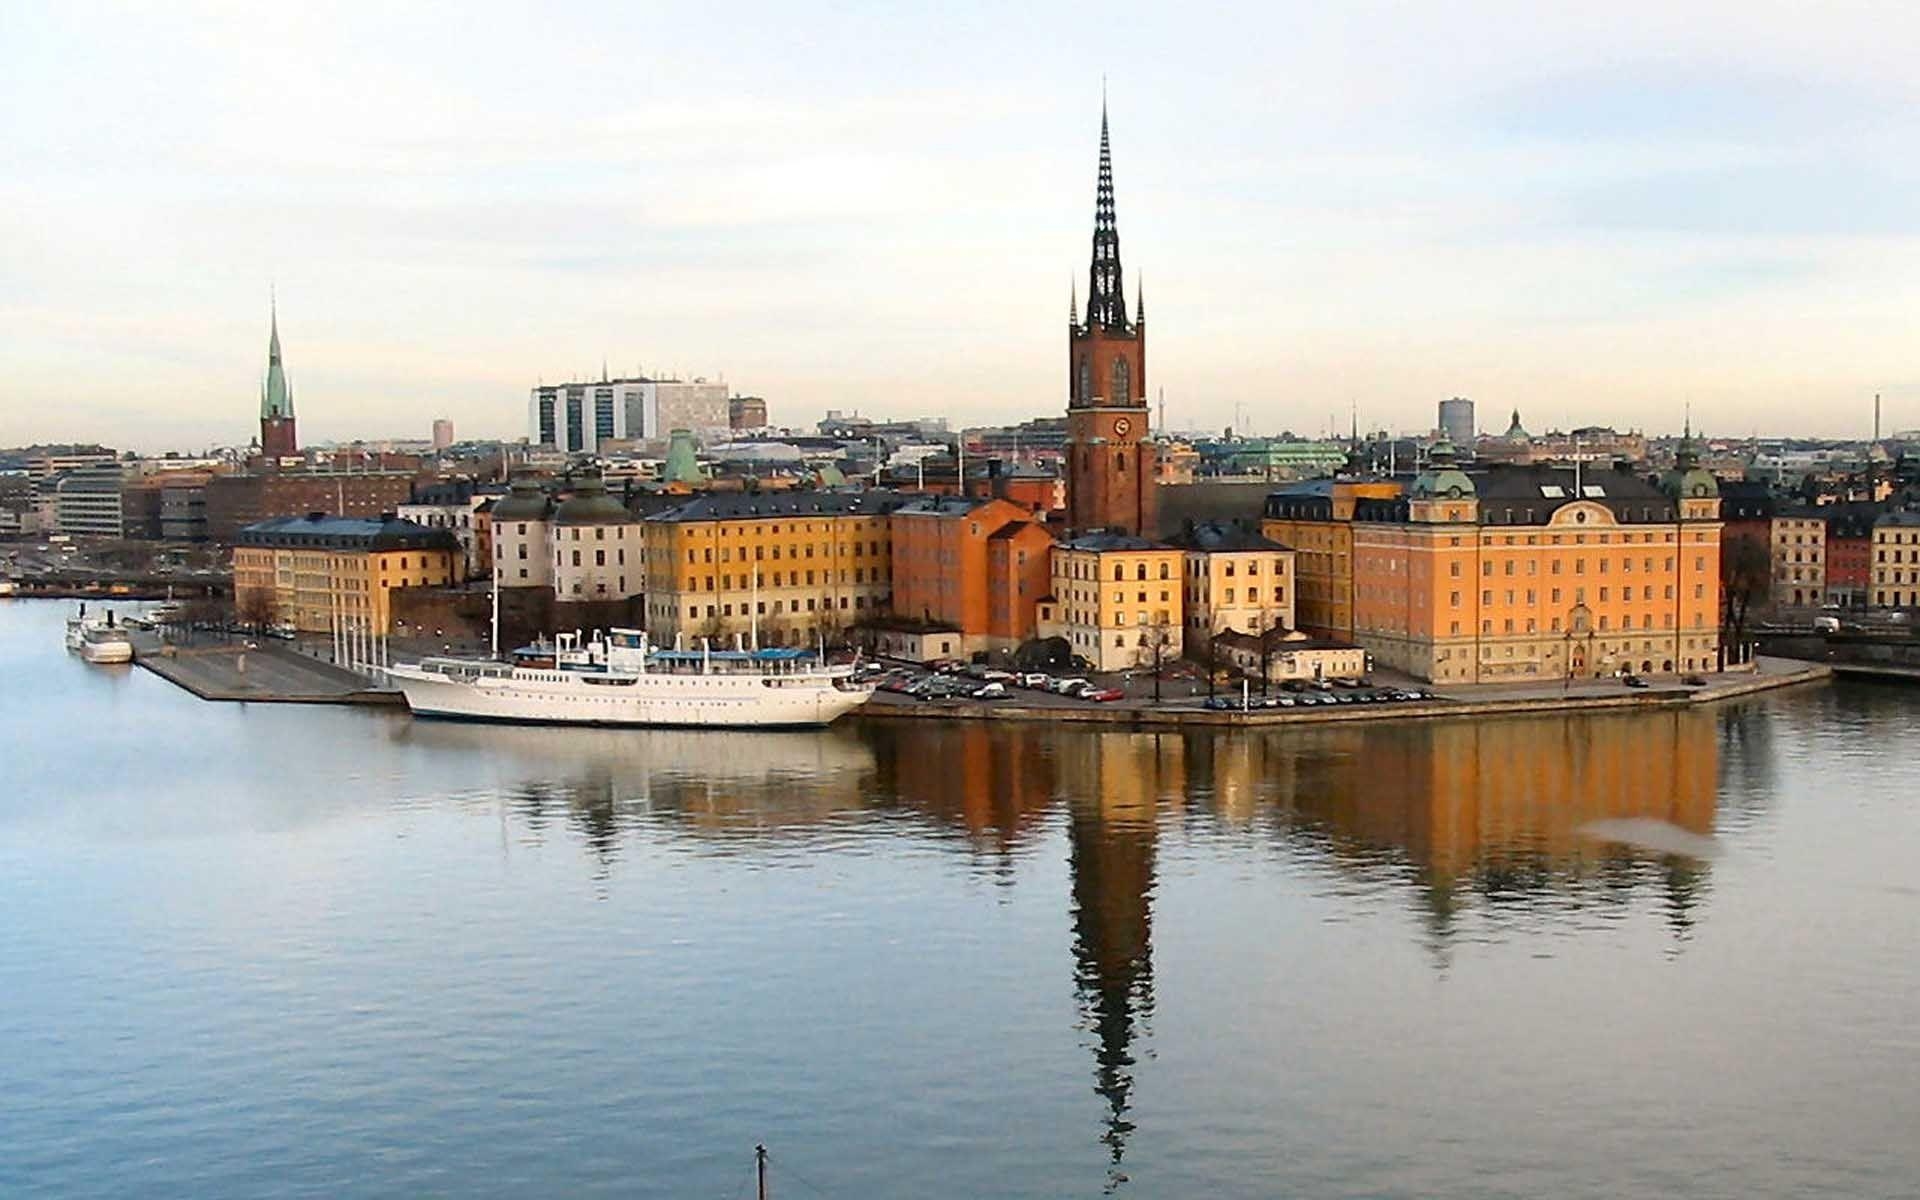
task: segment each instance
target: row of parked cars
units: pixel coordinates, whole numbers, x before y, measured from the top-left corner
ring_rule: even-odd
[[[1435,697],[1431,691],[1420,688],[1374,688],[1358,680],[1287,681],[1279,694],[1253,695],[1244,698],[1244,709],[1286,709],[1428,701]],[[1217,695],[1205,702],[1207,708],[1219,711],[1243,711],[1243,696]]]
[[[888,668],[877,676],[878,689],[925,700],[958,699],[998,701],[1008,698],[1012,687],[1096,702],[1109,702],[1122,699],[1125,693],[1118,689],[1097,687],[1085,678],[1033,672],[1017,673],[977,664],[937,663],[931,672],[911,667]]]

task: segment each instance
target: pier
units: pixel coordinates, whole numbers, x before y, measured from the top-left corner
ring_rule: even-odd
[[[163,644],[155,634],[135,633],[136,664],[205,700],[275,703],[405,705],[399,692],[380,688],[363,676],[271,642],[236,642],[184,647]]]

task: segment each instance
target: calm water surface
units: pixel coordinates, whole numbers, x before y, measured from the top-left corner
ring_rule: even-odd
[[[201,703],[142,670],[87,668],[60,649],[61,605],[0,606],[0,713],[7,783],[0,790],[0,1196],[737,1196],[750,1179],[752,1144],[767,1142],[779,1196],[1696,1196],[1911,1196],[1920,1186],[1920,768],[1911,756],[1920,692],[1839,686],[1687,714],[1214,736],[852,724],[819,734],[758,735],[518,730],[415,722],[391,713]]]

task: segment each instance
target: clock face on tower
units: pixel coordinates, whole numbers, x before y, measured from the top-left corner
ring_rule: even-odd
[[[1112,426],[1114,435],[1118,437],[1125,437],[1131,432],[1131,420],[1126,417],[1120,417],[1115,419]]]

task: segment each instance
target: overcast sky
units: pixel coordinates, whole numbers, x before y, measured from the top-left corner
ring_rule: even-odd
[[[461,436],[522,436],[528,387],[601,370],[700,373],[767,398],[775,423],[810,423],[828,407],[983,424],[1061,409],[1069,286],[1086,284],[1102,73],[1108,80],[1127,289],[1145,274],[1150,332],[1148,375],[1176,428],[1225,426],[1240,405],[1253,432],[1344,430],[1351,403],[1365,425],[1427,429],[1439,398],[1468,395],[1493,429],[1517,406],[1532,430],[1584,422],[1677,430],[1684,401],[1708,431],[1864,435],[1875,390],[1886,394],[1888,427],[1920,426],[1920,71],[1920,18],[1906,5],[1613,4],[873,5],[107,5],[0,0],[0,442],[94,439],[150,450],[244,441],[254,430],[273,284],[303,439],[427,435],[432,417],[451,416]]]

